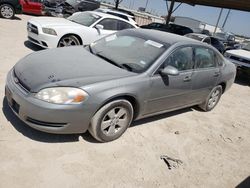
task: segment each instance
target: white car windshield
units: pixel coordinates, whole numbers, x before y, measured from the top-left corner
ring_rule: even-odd
[[[136,73],[141,73],[148,69],[154,62],[170,45],[168,44],[163,44],[160,42],[142,38],[138,36],[129,35],[125,33],[117,33],[106,37],[90,45],[90,49],[92,50],[92,53],[121,68],[123,68]]]
[[[78,13],[71,15],[73,16],[68,17],[67,19],[73,22],[86,26],[90,26],[102,17],[98,15],[93,13],[87,12],[80,12],[82,13]]]

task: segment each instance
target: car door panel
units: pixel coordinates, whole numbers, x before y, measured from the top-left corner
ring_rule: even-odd
[[[192,47],[183,47],[175,50],[169,55],[163,63],[159,70],[159,73],[151,77],[151,86],[150,90],[151,92],[147,104],[146,113],[150,114],[151,113],[155,113],[159,111],[163,111],[181,107],[192,103],[192,91],[193,69],[194,64],[193,59],[193,51]],[[163,77],[160,73],[160,70],[168,66],[176,68],[179,72],[179,74],[175,76],[168,75]]]
[[[146,114],[154,113],[160,111],[168,110],[176,108],[187,105],[188,104],[193,102],[189,100],[192,98],[192,71],[188,71],[177,76],[173,76],[163,77],[159,75],[157,75],[151,78],[150,83],[151,81],[151,93],[148,101],[147,102]]]

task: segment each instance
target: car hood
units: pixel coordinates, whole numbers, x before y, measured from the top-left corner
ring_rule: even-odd
[[[45,50],[33,53],[20,60],[14,67],[14,75],[18,78],[19,82],[32,92],[37,92],[42,89],[47,87],[66,86],[76,87],[80,87],[99,82],[131,76],[136,75],[136,74],[120,68],[115,66],[104,60],[92,54],[83,47],[64,47],[66,48],[61,48]]]
[[[236,56],[242,58],[249,60],[250,60],[250,51],[249,51],[242,49],[238,49],[234,50],[229,50],[225,52],[228,53],[228,54]]]
[[[79,24],[75,23],[64,18],[50,17],[36,17],[29,20],[29,22],[33,23],[38,24],[43,27],[51,27],[64,26],[75,27],[79,27]]]

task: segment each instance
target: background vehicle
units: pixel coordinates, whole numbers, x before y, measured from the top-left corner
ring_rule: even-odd
[[[114,10],[110,9],[98,8],[100,9],[97,9],[94,11],[106,13],[112,15],[117,16],[126,20],[130,22],[134,22],[134,24],[138,26],[138,25],[135,20],[135,16],[131,13],[129,14],[125,12],[121,11]]]
[[[185,36],[199,41],[207,43],[215,47],[219,52],[223,54],[225,50],[225,48],[222,42],[221,42],[216,38],[202,34],[192,33],[188,34],[185,35]]]
[[[235,40],[235,35],[231,33],[227,32],[219,32],[217,33],[216,33],[212,36],[214,37],[221,41],[224,45],[225,46],[225,50],[237,49],[235,48],[238,48],[234,46],[238,44]]]
[[[237,67],[237,73],[242,74],[248,77],[250,82],[250,41],[249,43],[240,49],[230,50],[226,51],[224,55],[227,59],[234,63]]]
[[[68,46],[73,45],[88,45],[96,40],[120,30],[132,28],[136,28],[137,26],[121,18],[111,15],[99,12],[91,11],[87,11],[83,12],[78,12],[67,18],[43,17],[39,17],[33,18],[27,22],[28,37],[29,41],[45,48],[51,48]]]
[[[120,137],[126,130],[134,119],[139,119],[157,114],[197,105],[205,111],[210,111],[217,105],[222,94],[233,84],[235,76],[235,66],[224,58],[218,51],[209,46],[191,39],[168,33],[153,30],[135,29],[130,29],[117,32],[93,43],[85,48],[79,47],[73,47],[45,50],[31,54],[20,60],[8,74],[6,86],[6,97],[10,106],[19,118],[33,128],[46,132],[57,133],[81,133],[89,130],[93,137],[102,142],[111,141]]]
[[[184,35],[189,33],[193,33],[193,30],[187,27],[171,23],[169,23],[169,25],[164,24],[155,22],[151,23],[150,24],[141,26],[141,28],[148,29],[152,29],[168,32],[180,35]]]
[[[22,5],[23,13],[33,14],[38,15],[42,15],[42,0],[20,0],[20,4]]]
[[[50,15],[58,17],[67,17],[71,15],[76,12],[83,11],[91,11],[96,9],[100,7],[100,3],[99,1],[91,0],[67,0],[65,1],[60,1],[55,3],[53,2],[50,3],[49,1],[44,2],[43,11],[45,15]]]
[[[0,0],[0,17],[4,18],[11,19],[16,15],[14,14],[18,14],[22,13],[22,7],[20,3],[19,4],[19,0]]]

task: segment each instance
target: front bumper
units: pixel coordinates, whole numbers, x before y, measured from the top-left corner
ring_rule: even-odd
[[[28,22],[27,26],[28,40],[31,42],[44,48],[56,48],[58,46],[59,38],[58,36],[51,35],[44,33],[43,34],[42,28],[39,24],[32,22]]]
[[[91,105],[82,104],[76,105],[60,105],[48,103],[34,98],[34,93],[31,93],[23,89],[19,84],[15,82],[16,80],[14,76],[12,69],[8,74],[6,84],[5,91],[5,95],[8,101],[9,105],[15,114],[24,122],[31,127],[38,130],[45,132],[52,133],[65,134],[82,133],[87,131],[92,117],[96,109],[90,107]]]

